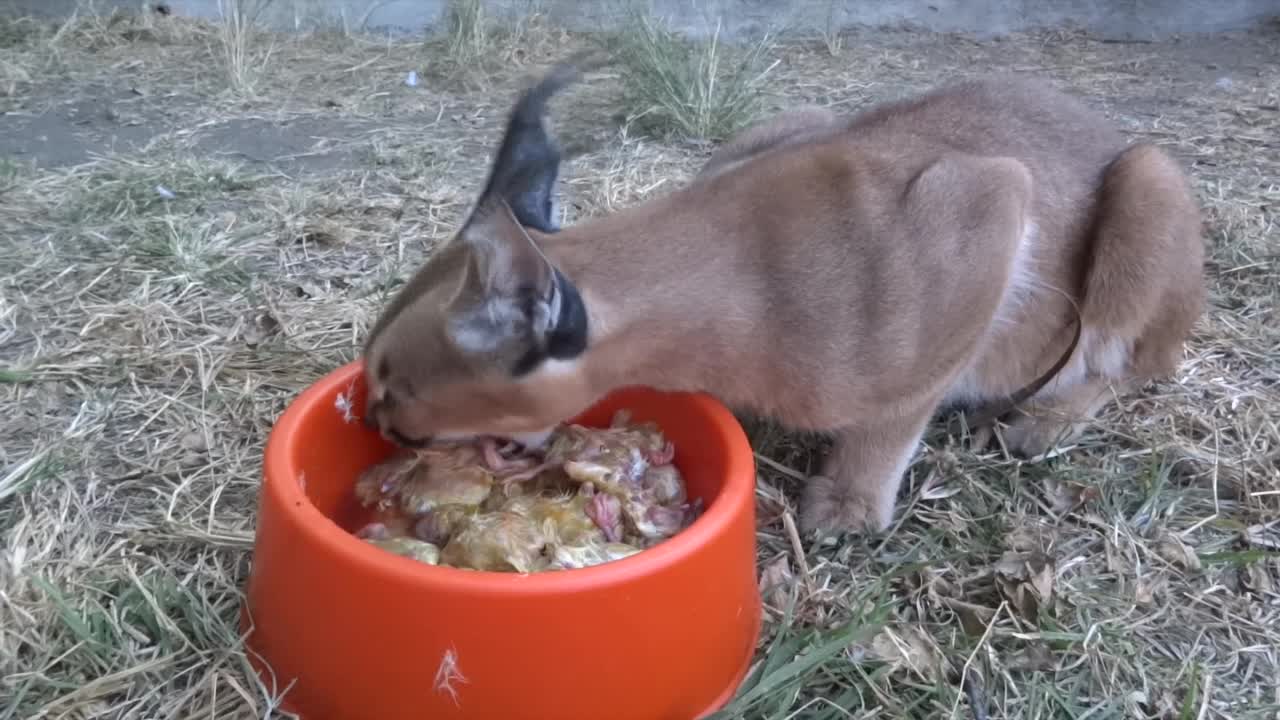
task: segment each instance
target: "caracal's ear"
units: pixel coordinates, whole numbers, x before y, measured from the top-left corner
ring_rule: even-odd
[[[459,347],[470,352],[507,354],[516,346],[533,353],[561,357],[568,351],[556,341],[565,331],[566,315],[582,303],[576,291],[543,254],[528,231],[552,233],[559,229],[554,216],[553,197],[563,155],[545,127],[547,101],[557,92],[576,80],[586,66],[586,54],[580,54],[555,66],[517,98],[481,196],[457,238],[471,250],[464,287],[451,311],[450,333]],[[524,367],[534,360],[527,359],[517,365]]]
[[[555,94],[578,79],[589,61],[586,53],[579,53],[553,67],[519,95],[509,114],[505,130],[485,184],[472,212],[463,225],[457,237],[475,251],[474,279],[487,292],[512,292],[521,286],[545,287],[550,278],[546,262],[526,230],[551,233],[559,229],[555,214],[554,195],[562,161],[562,152],[546,128],[547,103]]]
[[[502,201],[509,205],[520,224],[544,232],[552,232],[557,228],[552,213],[553,197],[562,159],[561,150],[546,128],[547,104],[554,95],[580,78],[586,56],[580,53],[554,66],[519,94],[509,114],[505,131],[477,205],[477,210]]]

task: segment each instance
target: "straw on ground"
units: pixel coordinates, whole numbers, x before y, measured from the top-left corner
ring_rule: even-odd
[[[168,16],[84,13],[63,24],[4,21],[0,38],[0,399],[0,718],[275,717],[273,694],[248,671],[236,619],[251,546],[263,440],[279,412],[304,386],[352,357],[386,297],[456,225],[482,178],[511,96],[530,70],[593,42],[536,19],[482,33],[458,23],[453,42],[483,43],[494,62],[464,80],[447,72],[450,43],[317,30],[309,35],[228,34],[227,26]],[[643,97],[616,66],[594,74],[555,105],[557,133],[588,148],[564,169],[565,222],[640,202],[685,182],[712,149],[697,137],[801,101],[849,111],[993,68],[1040,74],[1098,104],[1133,136],[1167,145],[1189,166],[1205,208],[1212,303],[1176,378],[1124,399],[1075,447],[1041,464],[967,451],[959,426],[941,420],[912,469],[893,531],[884,538],[811,543],[794,533],[795,496],[823,443],[750,421],[759,463],[759,562],[769,617],[752,675],[723,717],[1263,718],[1280,711],[1280,330],[1276,208],[1280,207],[1280,158],[1273,129],[1280,120],[1280,47],[1273,30],[1141,45],[1102,43],[1071,33],[1028,34],[982,43],[941,35],[870,31],[836,37],[782,38],[759,50],[749,92],[712,103],[707,45],[649,77],[687,83],[659,101]],[[656,128],[635,120],[665,102],[670,123]]]

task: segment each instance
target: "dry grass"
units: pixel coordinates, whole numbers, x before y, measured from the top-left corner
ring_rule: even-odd
[[[271,42],[259,42],[264,35],[258,23],[264,12],[270,8],[275,0],[217,0],[220,19],[218,30],[218,45],[222,55],[222,62],[231,90],[244,94],[252,94],[260,77],[266,72],[272,51]]]
[[[760,110],[760,85],[777,63],[765,65],[764,58],[772,50],[770,38],[765,36],[745,47],[722,44],[718,24],[708,42],[693,42],[684,37],[665,22],[631,6],[621,29],[602,38],[601,43],[618,61],[623,91],[622,101],[630,122],[643,132],[665,140],[723,141],[756,118]]]
[[[564,34],[549,26],[544,16],[535,9],[536,2],[530,2],[524,12],[517,10],[494,14],[481,0],[449,0],[444,14],[442,31],[428,35],[423,47],[427,76],[443,87],[459,90],[492,90],[493,75],[509,75],[520,68],[532,57],[539,57],[565,40]]]
[[[480,0],[451,0],[448,7],[446,35],[448,46],[447,58],[459,66],[470,66],[487,61],[487,53],[491,48],[491,32],[489,19]]]
[[[331,35],[281,38],[251,97],[228,92],[216,23],[84,16],[33,34],[0,27],[2,107],[18,118],[75,101],[112,107],[112,134],[137,121],[166,131],[154,143],[55,169],[32,168],[26,157],[4,158],[0,173],[0,583],[0,718],[271,717],[272,701],[247,671],[234,623],[251,546],[262,444],[276,415],[300,389],[350,357],[387,294],[454,226],[480,179],[510,94],[525,68],[566,54],[581,40],[547,30],[500,49],[518,70],[486,71],[486,91],[429,82],[407,88],[403,76],[442,50],[416,42]],[[1102,104],[1136,136],[1168,144],[1190,166],[1208,212],[1212,309],[1196,333],[1179,376],[1110,408],[1099,428],[1060,456],[1035,465],[966,450],[958,429],[941,422],[912,468],[896,527],[884,538],[810,543],[794,534],[795,494],[821,443],[751,423],[761,460],[759,558],[770,615],[756,670],[725,717],[1264,718],[1280,712],[1280,323],[1276,264],[1280,163],[1274,132],[1280,93],[1273,37],[1222,41],[1257,54],[1200,60],[1186,45],[1115,45],[1065,34],[1025,36],[983,45],[952,37],[882,33],[848,38],[837,61],[823,48],[782,43],[770,51],[769,107],[811,101],[849,110],[997,66],[1042,73]],[[683,183],[710,149],[657,142],[602,122],[617,106],[619,77],[603,72],[558,105],[563,131],[598,145],[566,168],[566,212],[581,217],[632,204]],[[254,127],[284,121],[309,124],[304,148],[266,152],[244,139]]]

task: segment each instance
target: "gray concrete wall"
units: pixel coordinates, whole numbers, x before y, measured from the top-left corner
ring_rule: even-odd
[[[1280,15],[1279,0],[647,0],[652,11],[692,35],[707,35],[720,23],[722,36],[730,38],[762,31],[811,33],[852,26],[887,26],[970,33],[980,37],[1025,30],[1070,27],[1086,30],[1108,38],[1158,39],[1175,34],[1245,29]],[[440,23],[448,0],[273,0],[264,18],[274,27],[308,29],[324,24],[355,29],[364,21],[364,29],[416,33]],[[483,3],[492,14],[541,11],[557,24],[580,30],[607,28],[617,19],[618,0],[493,0]],[[228,0],[95,0],[99,10],[114,5],[136,8],[151,2],[164,2],[177,14],[215,18]],[[49,14],[68,14],[78,0],[0,0],[0,8]],[[239,0],[251,4],[264,0]]]

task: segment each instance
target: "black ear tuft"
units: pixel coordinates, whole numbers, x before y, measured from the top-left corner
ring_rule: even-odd
[[[494,200],[503,200],[510,206],[518,222],[524,226],[548,233],[556,231],[557,225],[553,216],[553,195],[562,159],[561,150],[547,132],[544,121],[548,101],[558,92],[578,79],[584,69],[598,63],[587,63],[587,53],[578,53],[566,61],[556,65],[535,84],[520,95],[510,114],[505,133],[481,197],[481,205]]]

